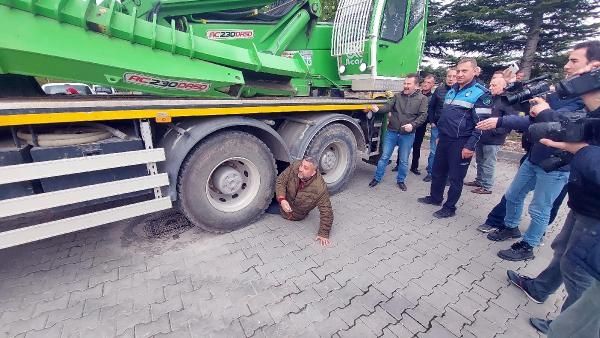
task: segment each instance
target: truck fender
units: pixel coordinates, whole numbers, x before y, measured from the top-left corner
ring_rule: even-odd
[[[164,148],[166,156],[166,160],[160,164],[160,171],[168,173],[170,184],[168,187],[168,194],[173,201],[177,200],[177,181],[179,174],[180,168],[189,152],[204,138],[218,131],[226,129],[235,129],[244,131],[254,135],[264,142],[270,149],[273,154],[275,159],[287,162],[291,161],[290,153],[286,144],[280,135],[272,128],[264,122],[256,119],[238,116],[232,116],[230,117],[216,117],[196,119],[187,119],[178,122],[165,133],[163,137],[159,142],[159,147]]]
[[[364,151],[366,146],[364,134],[358,122],[350,116],[336,113],[330,114],[303,114],[287,118],[279,127],[277,131],[286,143],[293,160],[303,158],[310,143],[318,132],[326,126],[332,123],[340,123],[348,127],[353,133],[357,141],[358,151]]]

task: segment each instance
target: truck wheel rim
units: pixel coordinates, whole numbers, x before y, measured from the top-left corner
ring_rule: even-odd
[[[327,184],[332,184],[343,178],[347,169],[348,163],[348,153],[344,144],[340,142],[334,142],[327,146],[321,155],[319,163],[321,174]]]
[[[216,166],[210,173],[206,186],[206,193],[209,201],[213,207],[220,211],[230,213],[239,211],[247,207],[257,196],[260,186],[260,173],[256,165],[247,159],[240,157],[234,157],[223,161]]]

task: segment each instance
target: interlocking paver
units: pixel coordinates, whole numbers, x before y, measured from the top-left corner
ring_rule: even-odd
[[[475,229],[498,199],[516,171],[515,164],[499,162],[497,168],[497,194],[477,197],[465,189],[456,218],[448,220],[436,220],[430,215],[435,209],[417,203],[416,198],[427,194],[429,186],[410,173],[407,179],[410,193],[399,193],[390,175],[374,190],[367,187],[375,168],[360,162],[347,190],[331,197],[336,217],[331,237],[334,245],[323,249],[313,240],[319,213],[313,211],[304,222],[290,223],[275,215],[266,215],[254,224],[229,234],[211,235],[194,228],[174,238],[147,239],[143,235],[144,218],[86,230],[0,251],[0,325],[3,333],[16,337],[89,336],[229,337],[236,336],[370,337],[380,335],[387,337],[539,337],[527,322],[530,316],[555,318],[566,295],[562,289],[542,305],[534,304],[506,280],[507,268],[535,277],[553,256],[549,244],[536,250],[537,259],[527,262],[506,262],[496,257],[496,252],[509,244],[491,242]],[[549,243],[560,229],[564,210],[549,231],[544,242]],[[521,228],[528,226],[526,214]]]
[[[374,334],[379,335],[383,334],[383,329],[389,325],[396,322],[395,318],[394,318],[388,313],[384,310],[381,307],[377,306],[374,311],[366,316],[361,318],[361,320]]]
[[[167,333],[171,332],[168,315],[166,314],[154,321],[148,323],[144,323],[135,325],[134,330],[135,337],[139,337],[144,338],[153,336],[160,333]]]
[[[64,309],[52,311],[49,312],[48,321],[47,319],[46,327],[50,327],[57,323],[58,323],[67,319],[73,319],[82,317],[83,313],[84,306],[84,302],[82,301]]]
[[[48,328],[40,330],[31,330],[26,332],[25,337],[26,338],[44,338],[57,337],[61,337],[62,330],[63,326],[62,324],[56,324]]]

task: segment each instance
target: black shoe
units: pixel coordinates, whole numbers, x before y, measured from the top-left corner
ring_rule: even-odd
[[[520,241],[512,244],[510,249],[498,251],[498,256],[503,259],[511,261],[520,261],[532,259],[534,258],[533,247],[524,241]]]
[[[455,211],[447,208],[443,208],[433,213],[433,216],[440,219],[447,218],[455,216]]]
[[[448,179],[446,182],[446,186],[449,187],[450,186],[450,182]]]
[[[502,227],[488,234],[487,237],[489,240],[496,241],[504,241],[510,239],[520,238],[521,237],[521,233],[519,229],[518,228],[514,228]]]
[[[419,169],[417,168],[411,168],[410,171],[416,175],[418,176],[422,174],[421,173]]]
[[[427,174],[423,179],[424,182],[431,182],[432,180],[432,176],[429,174]]]
[[[546,335],[549,330],[549,327],[552,321],[552,320],[543,319],[537,318],[530,318],[530,324],[539,332]]]
[[[531,294],[527,286],[527,282],[532,280],[532,278],[522,275],[521,275],[516,272],[511,270],[507,270],[507,275],[510,282],[514,285],[520,289],[526,294],[529,299],[538,304],[542,304],[546,299],[540,299]]]
[[[425,196],[427,197],[417,198],[418,202],[425,204],[440,206],[442,204],[440,200],[440,202],[435,202],[432,198],[431,196]]]
[[[397,182],[397,184],[400,189],[400,190],[405,191],[407,191],[407,187],[404,182]]]
[[[395,166],[392,170],[392,172],[397,172],[398,170],[398,166]]]
[[[369,183],[369,187],[372,187],[370,188],[374,187],[380,183],[376,180],[374,179]]]

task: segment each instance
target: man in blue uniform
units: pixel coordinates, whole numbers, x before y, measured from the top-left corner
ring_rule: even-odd
[[[465,58],[460,60],[456,68],[457,72],[457,81],[447,93],[443,110],[437,126],[439,133],[439,141],[433,164],[430,195],[417,200],[422,203],[436,205],[442,204],[445,185],[448,178],[450,183],[447,200],[442,208],[433,214],[438,218],[447,218],[455,215],[456,205],[462,193],[463,181],[482,133],[475,128],[480,119],[489,117],[491,113],[492,98],[488,90],[475,79],[478,67],[475,58]]]

